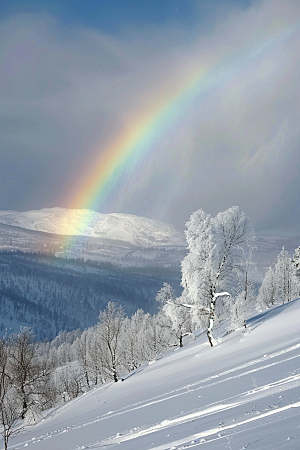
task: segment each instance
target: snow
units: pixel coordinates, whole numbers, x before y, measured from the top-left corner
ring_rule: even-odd
[[[110,383],[94,389],[57,409],[45,413],[44,420],[10,439],[9,448],[17,450],[25,447],[36,450],[62,449],[67,450],[91,449],[156,450],[201,448],[215,450],[223,449],[236,450],[248,449],[252,450],[290,449],[295,450],[300,448],[300,299],[259,314],[249,320],[247,327],[229,334],[223,333],[221,327],[215,336],[217,345],[211,349],[205,334],[201,334],[192,342],[187,343],[185,347],[172,349],[160,359],[144,366],[118,383]]]
[[[12,211],[0,211],[0,223],[30,230],[39,231],[61,235],[70,235],[74,236],[78,235],[106,239],[124,241],[133,245],[144,247],[167,246],[186,246],[184,236],[171,225],[166,223],[142,217],[122,213],[103,214],[93,211],[85,209],[45,208],[43,209],[24,212]]]

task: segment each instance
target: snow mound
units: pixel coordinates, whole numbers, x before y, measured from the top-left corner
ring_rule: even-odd
[[[25,212],[9,211],[0,211],[0,223],[11,226],[54,234],[65,235],[89,236],[89,237],[123,241],[135,245],[142,247],[169,246],[185,246],[184,236],[171,225],[166,223],[146,218],[128,214],[115,213],[111,214],[103,214],[93,211],[85,209],[45,208],[46,209],[34,210]]]

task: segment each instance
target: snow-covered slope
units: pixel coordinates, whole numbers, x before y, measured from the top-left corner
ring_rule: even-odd
[[[130,244],[142,247],[165,246],[184,246],[185,242],[183,234],[177,231],[172,225],[142,217],[126,214],[102,214],[94,211],[83,209],[47,208],[43,209],[24,212],[10,211],[0,211],[0,223],[25,229],[39,231],[61,235],[78,235],[115,240],[124,241]]]
[[[247,328],[223,336],[219,334],[217,346],[210,348],[205,334],[181,349],[177,348],[161,359],[150,364],[128,377],[122,382],[108,384],[93,390],[50,413],[40,424],[28,428],[21,434],[10,439],[10,449],[57,450],[93,449],[146,450],[173,450],[199,448],[206,450],[261,450],[288,449],[295,450],[300,448],[300,323],[300,299],[270,310],[250,320]]]

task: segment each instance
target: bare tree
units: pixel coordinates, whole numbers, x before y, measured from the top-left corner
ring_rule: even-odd
[[[170,320],[172,325],[172,331],[175,336],[179,341],[179,346],[183,348],[183,338],[188,335],[192,334],[192,326],[190,308],[183,306],[183,302],[184,302],[182,298],[177,298],[173,289],[168,283],[164,283],[162,288],[158,292],[155,300],[163,304],[161,310]]]
[[[80,337],[78,337],[74,343],[75,351],[80,364],[82,368],[87,386],[88,387],[90,387],[89,366],[88,355],[88,349],[89,345],[88,338],[88,330],[85,330]]]
[[[97,326],[87,330],[89,331],[88,342],[88,361],[89,371],[92,377],[93,382],[96,386],[99,382],[103,383],[106,381],[104,372],[103,363],[103,351],[101,343],[101,338],[97,331]]]
[[[103,346],[103,367],[107,375],[116,382],[119,380],[119,370],[122,366],[124,361],[124,350],[122,340],[122,336],[124,320],[124,312],[122,307],[113,302],[109,302],[105,311],[101,311],[99,315],[99,324],[97,328],[97,332]]]
[[[81,369],[77,361],[71,361],[57,368],[54,373],[54,381],[57,393],[58,393],[60,398],[65,402],[77,397],[77,396],[83,392],[83,377]]]
[[[2,434],[5,450],[7,450],[9,438],[14,434],[20,432],[23,428],[21,421],[20,421],[22,409],[20,404],[15,396],[15,390],[12,384],[12,381],[8,369],[8,346],[0,337],[0,422],[2,429]]]
[[[45,361],[40,358],[38,354],[38,345],[35,341],[31,330],[27,328],[22,328],[19,333],[15,333],[10,336],[8,341],[9,347],[9,368],[11,375],[13,384],[16,390],[17,395],[20,399],[22,404],[21,418],[23,421],[29,409],[33,415],[43,408],[43,398],[45,383],[49,375],[45,365]]]

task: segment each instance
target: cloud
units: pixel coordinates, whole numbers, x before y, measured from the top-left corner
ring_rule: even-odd
[[[300,220],[300,212],[296,214],[298,186],[293,182],[299,162],[299,144],[300,6],[298,1],[265,0],[256,2],[249,8],[230,7],[225,11],[211,9],[210,14],[214,15],[214,25],[204,27],[201,20],[189,30],[179,27],[178,23],[127,29],[117,36],[108,35],[85,27],[65,25],[50,15],[16,15],[0,22],[0,193],[0,209],[26,209],[53,206],[68,206],[73,196],[88,180],[89,172],[112,141],[128,126],[157,105],[171,105],[166,121],[156,122],[152,130],[153,138],[143,159],[132,164],[113,187],[105,205],[106,210],[115,207],[120,211],[150,216],[182,225],[194,210],[201,207],[214,214],[236,203],[257,223],[286,225],[290,219]],[[189,95],[188,87],[191,79],[198,77]],[[277,205],[279,197],[285,204],[284,210]]]

